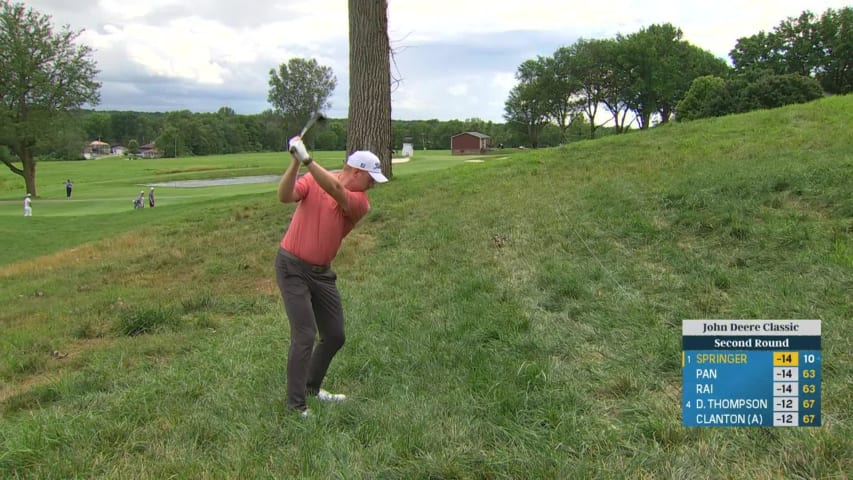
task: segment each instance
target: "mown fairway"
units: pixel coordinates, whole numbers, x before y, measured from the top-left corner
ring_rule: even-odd
[[[239,196],[264,195],[254,198],[275,199],[276,182],[188,188],[171,186],[171,182],[282,175],[290,156],[285,153],[261,153],[174,159],[128,160],[122,157],[109,157],[92,161],[39,163],[37,171],[37,198],[33,200],[34,218],[22,219],[22,209],[25,186],[22,178],[6,170],[0,170],[0,232],[6,248],[0,254],[0,265],[59,251],[83,243],[131,231],[169,223],[198,213],[191,204],[210,204],[228,202]],[[402,178],[413,174],[456,166],[483,159],[506,158],[500,152],[487,156],[460,157],[451,155],[449,151],[417,151],[411,161],[394,165],[394,174]],[[145,193],[146,207],[148,187],[155,184],[157,212],[133,211],[132,201],[141,190]],[[316,159],[329,169],[341,168],[345,152],[313,152]],[[71,178],[74,183],[72,199],[66,199],[64,181]]]
[[[284,368],[289,333],[272,268],[278,242],[294,208],[276,203],[273,186],[219,187],[194,200],[191,192],[163,192],[162,208],[134,212],[128,207],[139,184],[172,175],[193,178],[229,176],[192,166],[247,170],[242,174],[281,173],[281,156],[249,156],[231,165],[229,157],[165,160],[132,174],[105,162],[39,164],[40,194],[62,200],[66,176],[78,181],[80,199],[110,197],[123,203],[113,211],[35,204],[36,217],[20,218],[20,204],[0,206],[0,230],[5,248],[0,265],[0,382],[0,478],[732,478],[847,478],[853,475],[853,359],[853,140],[847,132],[853,96],[775,110],[677,125],[553,149],[488,157],[484,163],[466,163],[448,156],[395,166],[396,180],[371,192],[373,211],[347,239],[336,263],[348,321],[348,342],[333,363],[326,385],[353,398],[343,405],[311,405],[316,415],[307,422],[284,411]],[[681,320],[687,318],[821,319],[823,323],[823,427],[814,429],[686,429],[681,426]],[[1,198],[20,199],[18,178],[4,172]],[[87,178],[101,178],[109,194],[87,193]],[[180,173],[157,174],[175,164]]]

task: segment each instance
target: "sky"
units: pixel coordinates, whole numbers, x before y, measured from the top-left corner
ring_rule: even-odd
[[[330,67],[338,81],[327,114],[334,118],[347,117],[349,56],[347,0],[24,0],[23,4],[51,17],[56,32],[63,24],[80,33],[79,41],[91,47],[98,67],[101,101],[96,110],[216,112],[220,107],[229,107],[239,114],[255,114],[271,108],[267,100],[269,72],[295,57],[316,59],[319,64]],[[683,31],[685,40],[726,60],[737,39],[772,30],[783,20],[809,10],[819,16],[829,8],[843,9],[849,0],[581,0],[388,0],[389,36],[393,52],[392,77],[397,80],[392,92],[392,118],[400,120],[477,118],[502,123],[504,108],[518,65],[529,59],[551,55],[558,47],[571,45],[579,38],[613,38],[618,34],[628,35],[652,24],[671,23]]]

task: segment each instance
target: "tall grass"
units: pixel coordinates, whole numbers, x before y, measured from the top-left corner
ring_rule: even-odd
[[[0,364],[0,473],[8,477],[52,478],[848,478],[853,472],[851,415],[853,272],[848,253],[853,251],[853,144],[848,136],[823,134],[843,130],[853,104],[852,97],[839,97],[788,108],[679,125],[406,176],[371,192],[372,212],[348,238],[336,262],[346,312],[348,340],[329,371],[328,389],[349,393],[352,401],[331,405],[311,404],[317,414],[307,422],[287,412],[284,403],[287,323],[271,270],[277,244],[292,211],[267,193],[175,207],[174,217],[66,251],[9,264],[0,269],[4,363]],[[818,429],[684,429],[680,422],[680,321],[685,318],[820,318],[823,322],[823,426]]]

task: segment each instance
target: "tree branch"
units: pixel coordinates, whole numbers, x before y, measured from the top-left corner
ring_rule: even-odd
[[[17,167],[10,161],[7,158],[0,156],[0,160],[4,164],[14,173],[20,176],[24,176],[24,174],[23,170]]]

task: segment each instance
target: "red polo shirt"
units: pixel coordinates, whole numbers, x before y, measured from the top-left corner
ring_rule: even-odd
[[[286,250],[306,262],[317,265],[329,265],[336,256],[342,241],[360,219],[366,215],[370,207],[367,193],[346,190],[351,213],[351,217],[346,217],[335,199],[319,186],[310,173],[302,176],[296,183],[295,190],[301,196],[288,228],[280,244]]]

